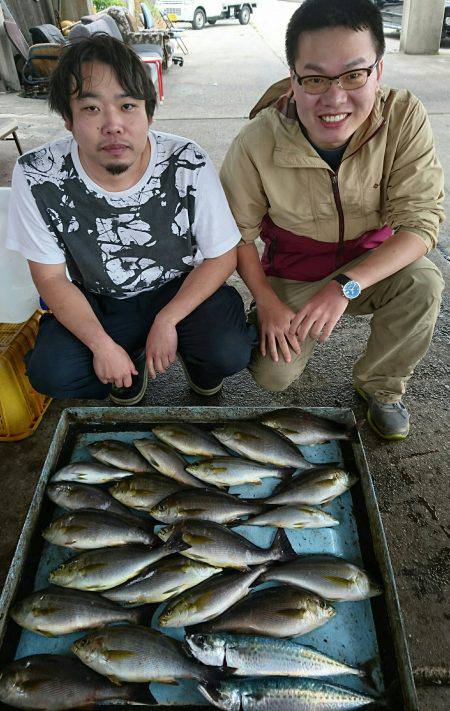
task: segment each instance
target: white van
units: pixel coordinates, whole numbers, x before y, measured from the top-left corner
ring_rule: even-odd
[[[207,22],[213,26],[219,19],[237,18],[242,25],[248,24],[250,17],[257,5],[257,2],[228,3],[224,3],[219,0],[158,0],[157,5],[158,9],[165,15],[176,16],[177,21],[188,22],[192,24],[193,29],[197,30],[201,30]]]

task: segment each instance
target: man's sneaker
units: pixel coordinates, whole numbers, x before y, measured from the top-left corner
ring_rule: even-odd
[[[113,386],[110,393],[110,400],[115,404],[129,406],[138,404],[143,398],[147,389],[148,379],[148,372],[146,362],[146,353],[144,349],[137,357],[132,359],[139,374],[132,377],[132,383],[130,387],[126,387],[118,388]]]
[[[189,366],[189,370],[179,353],[176,354],[182,366],[186,379],[192,390],[198,394],[205,396],[212,396],[220,392],[223,386],[223,379],[215,380],[204,374],[202,366]]]
[[[362,389],[355,385],[355,390],[369,405],[367,412],[367,420],[369,424],[376,433],[383,438],[389,440],[403,440],[408,436],[409,430],[409,415],[407,410],[401,401],[390,403],[384,403],[369,395]]]

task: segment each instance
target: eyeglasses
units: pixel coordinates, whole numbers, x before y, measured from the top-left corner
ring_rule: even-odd
[[[295,70],[293,70],[298,83],[304,90],[307,94],[321,94],[326,92],[330,89],[332,82],[336,81],[339,87],[346,91],[350,91],[361,88],[367,83],[369,77],[377,65],[380,60],[376,60],[376,62],[370,66],[365,68],[358,68],[341,74],[334,77],[330,77],[319,75],[311,75],[300,77]]]

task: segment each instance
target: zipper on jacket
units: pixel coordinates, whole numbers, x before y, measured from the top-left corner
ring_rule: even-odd
[[[339,240],[335,258],[335,268],[337,268],[343,264],[344,244],[344,237],[345,227],[343,210],[339,191],[338,178],[338,172],[334,173],[330,172],[333,194],[338,214],[339,224]]]
[[[277,237],[273,236],[268,246],[267,254],[269,261],[270,266],[274,267],[274,260],[276,252],[277,246]]]

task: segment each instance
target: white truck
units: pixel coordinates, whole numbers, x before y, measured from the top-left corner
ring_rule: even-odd
[[[239,20],[240,24],[244,25],[248,24],[250,17],[257,5],[257,2],[224,3],[219,0],[158,0],[157,5],[158,9],[165,15],[169,15],[171,20],[186,22],[190,22],[194,30],[202,30],[206,23],[214,25],[218,20],[223,19],[235,18]]]

